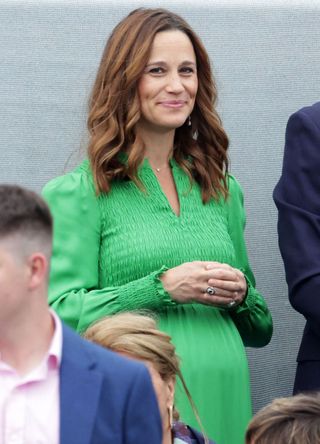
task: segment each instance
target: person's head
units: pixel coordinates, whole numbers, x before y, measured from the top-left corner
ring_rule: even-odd
[[[23,305],[32,303],[26,296],[39,290],[43,292],[47,285],[52,238],[52,220],[50,212],[45,202],[36,193],[14,185],[0,185],[0,304],[1,308],[0,313],[1,319],[5,319],[18,310],[22,309]]]
[[[320,393],[308,394],[301,394],[293,397],[276,399],[256,414],[251,421],[248,426],[246,434],[246,444],[311,444],[320,443]]]
[[[171,412],[175,420],[179,419],[179,414],[174,408],[174,398],[176,377],[178,377],[181,381],[197,418],[199,420],[197,412],[180,370],[179,359],[176,354],[175,347],[171,341],[171,337],[165,333],[158,330],[155,320],[147,315],[131,313],[121,313],[116,315],[104,318],[90,327],[84,334],[85,338],[109,349],[127,356],[144,362],[147,366],[149,370],[158,400],[160,412],[162,419],[164,433],[167,433],[171,426]]]
[[[88,151],[96,185],[98,192],[109,192],[112,179],[122,179],[127,177],[138,183],[136,171],[144,156],[145,146],[138,132],[143,127],[158,132],[174,131],[174,144],[173,157],[190,176],[200,184],[204,202],[225,192],[225,173],[227,169],[227,154],[228,141],[215,108],[217,93],[211,71],[209,57],[200,39],[185,20],[178,15],[164,9],[148,9],[142,8],[133,11],[116,26],[107,42],[97,74],[89,105],[88,127],[90,134],[90,141]],[[118,154],[127,152],[128,158],[124,164]]]

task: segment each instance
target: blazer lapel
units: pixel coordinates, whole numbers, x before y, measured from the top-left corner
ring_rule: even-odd
[[[94,359],[86,349],[81,338],[75,333],[71,331],[68,327],[63,326],[63,345],[62,358],[60,372],[60,444],[90,444],[96,415],[102,382],[102,374],[95,369],[96,365]]]

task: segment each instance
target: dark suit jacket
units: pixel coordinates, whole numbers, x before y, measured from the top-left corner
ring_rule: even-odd
[[[279,244],[285,267],[290,301],[293,307],[305,317],[306,324],[298,356],[298,361],[320,361],[320,101],[312,106],[303,108],[291,116],[287,125],[282,175],[274,191],[274,199],[279,212],[278,224]],[[318,377],[314,383],[316,388],[320,388],[320,381]]]
[[[63,345],[60,375],[60,444],[161,444],[162,438],[162,428],[157,403],[148,371],[143,365],[135,361],[126,359],[114,353],[86,341],[67,327],[63,325]]]

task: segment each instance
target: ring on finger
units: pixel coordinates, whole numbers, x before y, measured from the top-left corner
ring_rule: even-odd
[[[216,293],[216,289],[214,287],[208,286],[206,290],[205,291],[208,295],[212,296]]]

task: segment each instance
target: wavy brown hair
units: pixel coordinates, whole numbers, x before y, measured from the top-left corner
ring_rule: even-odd
[[[149,9],[141,8],[133,11],[114,28],[104,50],[89,103],[88,129],[90,136],[88,153],[97,193],[110,191],[112,181],[128,178],[134,181],[138,186],[142,185],[137,176],[137,169],[144,157],[144,146],[136,133],[136,125],[141,115],[138,91],[138,84],[149,59],[155,35],[160,32],[172,30],[179,30],[188,36],[194,48],[197,64],[198,88],[194,108],[191,115],[192,123],[190,127],[185,124],[175,130],[173,157],[188,175],[191,181],[195,180],[201,188],[203,202],[208,202],[211,197],[218,199],[219,195],[227,196],[226,174],[228,169],[228,161],[227,157],[228,139],[216,110],[217,90],[211,71],[209,57],[200,39],[186,22],[178,15],[164,9]],[[128,157],[127,162],[123,162],[119,153],[127,153]]]

